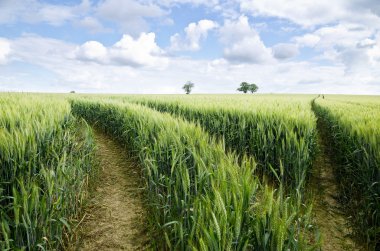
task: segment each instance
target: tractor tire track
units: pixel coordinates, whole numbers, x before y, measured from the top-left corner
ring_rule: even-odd
[[[109,136],[97,130],[94,130],[95,139],[97,147],[96,154],[99,164],[99,178],[95,187],[92,198],[86,211],[86,217],[82,226],[82,235],[79,250],[143,250],[148,248],[150,243],[149,238],[146,207],[144,200],[144,182],[141,177],[141,170],[137,164],[130,158],[126,157],[126,150],[122,147]]]
[[[321,118],[314,112],[317,118],[317,140],[318,148],[316,157],[313,164],[312,175],[310,184],[314,195],[314,210],[316,222],[322,234],[322,250],[332,251],[351,250],[363,250],[353,239],[350,231],[348,217],[344,214],[344,210],[338,200],[339,198],[339,189],[334,172],[334,171],[337,166],[334,160],[332,148],[329,143],[330,142],[328,133],[326,127]]]

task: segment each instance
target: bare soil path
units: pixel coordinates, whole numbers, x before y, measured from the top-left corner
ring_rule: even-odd
[[[330,251],[351,250],[361,250],[350,236],[350,231],[347,216],[345,216],[338,200],[339,194],[338,186],[334,174],[334,168],[333,153],[328,143],[329,141],[326,129],[322,121],[319,118],[317,122],[318,136],[318,152],[313,167],[313,172],[311,182],[312,190],[315,196],[314,209],[316,221],[322,234],[322,250]]]
[[[126,155],[126,150],[122,147],[109,136],[95,129],[94,131],[97,148],[96,153],[100,165],[99,178],[89,206],[86,211],[86,216],[82,226],[82,235],[79,250],[143,250],[147,248],[149,243],[147,222],[146,218],[147,214],[144,203],[143,186],[143,181],[141,178],[141,171],[134,161]]]

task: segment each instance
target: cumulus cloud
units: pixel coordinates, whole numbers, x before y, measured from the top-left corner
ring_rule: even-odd
[[[158,67],[166,65],[167,59],[163,57],[164,52],[155,42],[155,33],[142,33],[138,39],[134,40],[131,36],[127,35],[123,35],[123,38],[110,48],[110,53],[111,59],[123,64],[134,66],[156,66]]]
[[[161,23],[169,20],[167,16],[169,12],[160,7],[161,5],[152,1],[120,0],[105,0],[99,1],[81,0],[79,4],[69,3],[49,3],[39,0],[0,0],[0,24],[19,23],[27,23],[31,24],[44,23],[54,26],[61,26],[68,23],[72,23],[77,26],[87,29],[92,33],[110,31],[103,26],[109,22],[113,22],[116,26],[120,27],[121,32],[136,35],[144,31],[149,31],[149,21],[154,18],[161,18]]]
[[[303,26],[308,26],[327,23],[331,22],[346,14],[344,10],[340,7],[343,5],[343,0],[330,1],[328,0],[321,0],[316,2],[300,0],[288,1],[285,5],[282,0],[270,0],[264,1],[242,0],[240,4],[242,10],[250,12],[255,15],[268,16],[273,16],[288,19]]]
[[[47,5],[45,6],[41,6],[43,7],[38,10],[38,14],[34,17],[31,17],[30,20],[34,22],[43,21],[41,22],[46,22],[52,25],[57,26],[61,25],[68,20],[72,20],[75,16],[73,12],[72,8],[65,6]]]
[[[122,31],[125,33],[136,35],[144,31],[148,30],[149,25],[145,19],[154,18],[159,18],[164,16],[168,13],[157,5],[152,3],[144,4],[137,1],[129,0],[104,0],[99,3],[96,7],[95,14],[101,18],[114,22],[121,27]]]
[[[365,39],[364,39],[358,42],[357,45],[358,48],[372,48],[375,44],[376,46],[376,41],[372,39],[368,38],[367,38]]]
[[[318,25],[330,24],[339,21],[352,22],[356,22],[373,26],[379,27],[379,23],[380,19],[379,14],[380,5],[377,1],[365,0],[353,0],[355,1],[337,0],[333,1],[327,0],[312,1],[296,0],[284,2],[283,0],[268,0],[264,1],[246,0],[240,0],[240,6],[241,10],[257,16],[269,16],[281,18],[289,20],[299,25],[306,27],[310,27]]]
[[[380,15],[380,3],[379,1],[367,0],[350,0],[352,1],[347,1],[347,3],[346,3],[350,9],[357,11],[359,10],[364,12],[367,11],[377,15]]]
[[[68,91],[73,89],[81,91],[99,92],[158,93],[183,93],[181,88],[185,80],[191,79],[197,86],[197,91],[203,93],[229,93],[234,92],[241,81],[250,79],[258,84],[263,92],[287,92],[292,93],[296,92],[313,93],[379,93],[380,89],[379,81],[380,73],[373,67],[371,74],[365,75],[353,73],[347,76],[343,65],[322,66],[307,62],[278,61],[271,64],[247,64],[243,65],[233,64],[224,59],[208,60],[200,60],[177,58],[172,58],[167,62],[168,66],[163,72],[161,68],[129,67],[124,64],[88,63],[90,58],[102,61],[102,47],[94,43],[86,44],[85,48],[98,48],[98,53],[86,53],[87,60],[79,60],[71,53],[79,49],[77,45],[60,40],[31,35],[26,35],[10,41],[12,45],[12,59],[36,65],[34,70],[39,67],[52,74],[45,78],[35,78],[34,85],[30,82],[26,85],[20,85],[20,78],[11,81],[3,81],[10,83],[3,86],[3,90],[21,90],[20,86],[23,86],[22,90],[46,91],[44,87],[53,82],[59,85],[54,90]],[[0,81],[6,72],[5,67],[0,67]],[[113,46],[106,47],[108,57]],[[123,43],[131,44],[127,38]],[[37,76],[34,72],[29,76]],[[119,44],[124,48],[129,46]],[[11,83],[18,83],[13,87]],[[374,39],[378,42],[378,36]],[[376,49],[377,45],[370,49]],[[132,40],[136,43],[137,39]]]
[[[110,32],[111,30],[104,27],[102,23],[97,19],[95,17],[87,16],[77,21],[76,24],[77,25],[86,29],[87,30],[91,33]]]
[[[37,23],[42,22],[47,23],[54,26],[58,26],[62,25],[67,22],[77,18],[86,14],[89,10],[91,6],[89,0],[82,0],[80,4],[69,6],[70,5],[55,4],[51,4],[43,3],[39,1],[35,0],[4,0],[0,2],[0,23],[12,23],[16,22]]]
[[[369,47],[366,47],[368,51],[368,55],[370,56],[371,61],[373,64],[380,63],[380,32],[378,32],[374,40],[375,42],[376,43]]]
[[[175,6],[181,4],[191,4],[195,6],[200,6],[202,5],[210,7],[216,6],[221,2],[218,0],[211,0],[207,1],[201,0],[153,0],[150,2],[154,2],[163,6],[170,7]]]
[[[75,45],[61,40],[50,38],[42,37],[37,35],[31,34],[26,34],[11,41],[12,45],[12,57],[13,59],[34,64],[40,64],[46,66],[50,66],[54,68],[60,67],[61,63],[65,61],[70,59],[70,53],[75,49]]]
[[[74,54],[76,59],[84,61],[90,61],[102,64],[113,64],[124,65],[134,67],[156,67],[161,68],[166,66],[168,59],[164,57],[164,52],[155,42],[155,33],[141,33],[139,37],[135,39],[129,35],[123,35],[120,41],[116,42],[113,46],[107,48],[99,42],[95,41],[89,41],[78,47],[76,49]]]
[[[2,0],[4,1],[0,1],[0,24],[14,22],[16,18],[15,15],[15,13],[19,12],[22,8],[23,10],[23,5],[21,0]]]
[[[314,47],[317,45],[321,38],[318,35],[314,34],[306,34],[302,36],[295,37],[294,40],[298,45],[304,47],[302,46],[309,47]]]
[[[169,13],[156,4],[147,1],[125,0],[104,0],[93,3],[89,0],[82,0],[79,4],[48,3],[37,0],[2,0],[0,3],[0,24],[5,23],[14,23],[21,22],[33,24],[40,23],[46,23],[53,26],[61,26],[68,23],[73,23],[78,26],[88,29],[91,33],[110,31],[102,26],[104,21],[111,21],[121,28],[121,32],[137,35],[141,32],[149,30],[148,19],[165,17]]]
[[[118,26],[121,39],[112,45],[107,45],[98,37],[92,37],[82,44],[27,34],[14,39],[0,39],[0,65],[10,60],[33,65],[33,72],[28,73],[28,67],[12,68],[16,74],[7,73],[11,67],[0,67],[0,83],[17,83],[15,90],[34,85],[35,90],[45,90],[38,82],[54,83],[62,90],[80,88],[85,91],[147,93],[180,93],[183,82],[189,79],[196,83],[198,92],[235,92],[238,83],[244,80],[251,80],[257,82],[263,92],[335,92],[380,93],[380,21],[378,16],[380,12],[380,4],[373,0],[332,1],[322,0],[317,3],[310,3],[300,0],[289,1],[285,4],[279,0],[254,1],[250,0],[229,1],[173,0],[124,0],[83,1],[79,4],[56,4],[33,0],[0,0],[0,24],[18,23],[13,26],[22,29],[22,22],[34,24],[41,23],[57,26],[71,24],[84,28],[94,33],[107,31],[108,27]],[[200,49],[203,39],[213,39],[209,32],[215,32],[223,48],[218,56],[212,60],[206,60],[176,57],[169,58],[157,43],[155,33],[149,33],[149,22],[156,22],[157,26],[170,23],[169,12],[182,8],[182,4],[197,6],[208,13],[211,12],[226,20],[218,26],[215,21],[203,20],[190,24],[181,32],[172,36],[170,49],[195,51]],[[286,40],[268,48],[260,36],[261,31],[271,34],[285,32],[298,35],[292,39]],[[246,15],[270,16],[276,25],[286,23],[284,31],[275,30],[272,21],[265,24],[251,22]],[[306,51],[304,47],[308,47],[306,54],[294,59],[297,54]],[[28,80],[27,74],[35,80],[32,85]],[[28,30],[34,28],[28,25]],[[17,80],[9,81],[12,77]],[[22,81],[27,84],[19,85]]]
[[[337,59],[341,61],[345,66],[345,71],[348,73],[355,73],[359,72],[363,74],[368,74],[367,69],[370,66],[369,63],[370,58],[366,50],[362,48],[347,48],[340,51],[337,55]]]
[[[290,21],[310,31],[290,40],[296,47],[301,48],[305,47],[312,48],[315,55],[312,59],[321,62],[320,60],[327,60],[334,65],[342,65],[345,75],[366,76],[378,75],[378,43],[375,36],[380,28],[380,2],[368,0],[355,0],[349,1],[339,0],[335,1],[323,0],[316,2],[311,2],[300,0],[289,1],[285,5],[282,0],[252,1],[254,0],[240,0],[239,3],[241,11],[257,16],[278,18],[277,20],[285,20]],[[295,47],[286,48],[272,47],[274,57],[278,59],[290,57],[298,52]],[[357,78],[363,81],[365,78]]]
[[[318,29],[314,32],[314,35],[319,36],[320,40],[318,43],[318,47],[322,48],[341,47],[356,47],[358,42],[373,35],[373,30],[365,26],[358,24],[336,24],[338,25],[329,26]]]
[[[375,61],[371,55],[376,54],[372,52],[376,50],[376,42],[374,38],[376,31],[366,26],[360,24],[340,23],[339,24],[327,26],[317,29],[313,32],[294,38],[293,40],[299,47],[311,47],[322,54],[316,58],[321,59],[328,60],[334,63],[342,63],[345,67],[347,73],[359,72],[360,70],[364,74],[373,74],[368,72],[368,69],[374,66],[371,62]]]
[[[185,37],[184,38],[178,33],[170,37],[171,47],[170,45],[170,50],[176,51],[183,50],[195,51],[200,49],[200,41],[206,38],[209,31],[218,27],[217,23],[211,20],[204,19],[199,21],[196,23],[191,23],[184,29],[185,33]]]
[[[259,38],[260,37],[253,37],[251,38],[246,38],[241,41],[236,43],[229,47],[224,50],[224,55],[226,59],[234,63],[252,63],[256,64],[265,63],[271,62],[272,56],[271,58],[271,53],[270,49],[266,48],[265,46]]]
[[[367,38],[357,42],[356,46],[352,46],[343,48],[341,50],[337,50],[336,59],[343,63],[345,67],[346,72],[350,74],[354,74],[362,76],[370,77],[377,74],[378,76],[380,73],[379,69],[380,67],[380,34],[378,33],[374,39]]]
[[[8,40],[1,38],[0,39],[0,64],[4,64],[7,63],[8,59],[8,57],[11,51],[10,42]]]
[[[277,44],[272,48],[274,57],[280,60],[288,59],[294,57],[299,53],[298,48],[296,45],[287,43],[279,43],[281,44]]]
[[[261,39],[259,35],[253,27],[251,27],[246,16],[241,16],[236,20],[226,20],[223,27],[221,27],[220,32],[220,41],[226,45],[226,47],[224,50],[224,57],[228,60],[234,63],[265,63],[272,62],[273,60],[271,49],[267,48]]]
[[[231,43],[235,43],[247,37],[254,36],[259,36],[254,28],[250,26],[249,21],[247,16],[242,15],[238,19],[234,20],[228,20],[230,19],[225,20],[224,24],[220,29],[220,41],[226,44]]]
[[[90,61],[94,61],[100,63],[105,63],[108,59],[108,53],[107,48],[100,43],[96,41],[88,41],[76,49],[75,56],[76,54],[77,59],[81,60]]]

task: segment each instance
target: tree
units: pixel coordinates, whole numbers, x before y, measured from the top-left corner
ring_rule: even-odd
[[[247,93],[250,87],[250,84],[246,82],[242,82],[240,85],[240,87],[236,90],[244,93]]]
[[[185,85],[182,87],[185,91],[186,94],[190,94],[190,91],[191,93],[193,86],[194,88],[194,83],[190,82],[192,81],[187,81]]]
[[[249,91],[252,93],[257,92],[258,88],[259,89],[257,85],[253,83],[249,85]]]
[[[250,84],[246,82],[242,82],[240,85],[240,87],[236,90],[243,92],[243,93],[247,93],[249,91],[252,93],[257,92],[258,88],[259,87],[255,84],[254,83]]]

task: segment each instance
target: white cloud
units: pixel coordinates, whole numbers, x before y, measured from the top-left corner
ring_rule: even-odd
[[[280,60],[288,59],[294,57],[299,53],[297,45],[285,43],[279,43],[281,44],[277,44],[272,48],[274,57]]]
[[[238,10],[237,0],[207,0],[209,1],[201,0],[145,0],[148,2],[156,4],[164,8],[172,10],[177,7],[184,6],[188,7],[189,6],[197,8],[206,8],[208,12],[212,12],[222,16],[225,18],[237,18],[242,14]]]
[[[370,47],[365,47],[369,50],[367,51],[370,58],[372,64],[380,63],[380,33],[379,31],[375,37],[375,40],[374,40],[376,44],[374,44]]]
[[[355,1],[337,0],[333,1],[327,0],[312,1],[296,0],[289,1],[277,0],[255,1],[257,0],[240,0],[240,6],[241,10],[252,14],[256,16],[268,16],[286,19],[305,27],[309,27],[319,25],[329,24],[340,21],[359,23],[374,27],[379,27],[379,23],[380,5],[377,1],[365,0],[353,0]]]
[[[51,68],[57,68],[61,67],[61,63],[65,62],[71,58],[71,52],[75,50],[75,45],[61,40],[49,38],[41,37],[37,35],[29,34],[24,35],[11,41],[12,45],[12,58],[21,61],[39,65],[48,66]]]
[[[6,84],[1,88],[5,90],[21,90],[19,86],[23,86],[22,90],[44,91],[43,83],[46,87],[52,83],[57,83],[56,90],[67,91],[74,90],[78,91],[105,92],[120,93],[124,92],[133,93],[182,93],[181,86],[188,80],[194,81],[198,93],[234,93],[240,81],[255,81],[259,86],[261,92],[341,93],[380,93],[380,87],[379,83],[380,73],[372,69],[371,74],[365,75],[354,73],[347,74],[343,65],[321,66],[307,62],[301,62],[281,61],[270,64],[232,64],[225,59],[207,60],[197,60],[177,58],[170,58],[166,69],[141,67],[134,68],[120,64],[100,64],[76,59],[71,53],[77,49],[77,45],[54,39],[45,38],[33,35],[26,35],[10,41],[12,46],[12,58],[19,61],[29,63],[42,68],[52,73],[50,77],[35,79],[34,84],[20,85],[17,79],[10,81],[18,87]],[[138,39],[129,39],[121,39],[120,47],[132,49]],[[103,58],[101,53],[89,54],[94,58]],[[4,69],[0,67],[0,76],[4,75]],[[110,55],[111,46],[107,48],[108,55]],[[151,41],[153,36],[145,34]],[[91,44],[96,48],[101,46]],[[150,49],[158,53],[157,49]],[[377,45],[371,48],[375,49]]]
[[[89,16],[87,16],[76,22],[77,25],[84,28],[90,32],[92,33],[109,32],[112,30],[105,28],[101,22],[97,19],[93,17]]]
[[[245,38],[241,41],[238,42],[229,47],[224,50],[224,57],[230,61],[234,63],[256,63],[254,64],[267,63],[272,62],[271,50],[265,47],[265,46],[259,38],[258,36],[250,38]]]
[[[380,6],[379,2],[371,0],[350,0],[352,1],[347,1],[347,5],[348,3],[352,10],[353,9],[359,10],[358,9],[362,10],[366,10],[378,15],[380,15]]]
[[[354,24],[341,24],[343,23],[333,26],[322,27],[314,32],[314,35],[319,36],[320,40],[318,43],[318,47],[324,48],[339,47],[356,47],[357,43],[360,41],[373,35],[373,31],[365,26]]]
[[[161,1],[153,0],[101,0],[91,4],[89,0],[76,4],[48,4],[35,0],[0,0],[0,24],[19,23],[43,23],[57,26],[67,24],[74,24],[95,33],[109,31],[104,25],[113,24],[119,25],[125,35],[113,45],[107,45],[97,36],[93,36],[81,45],[35,35],[25,34],[16,39],[0,40],[0,64],[18,61],[43,69],[44,74],[30,72],[30,76],[35,76],[34,89],[45,90],[38,85],[38,80],[61,85],[59,90],[80,88],[89,91],[99,91],[144,93],[182,92],[181,87],[186,80],[194,81],[198,92],[234,92],[241,81],[253,81],[258,83],[262,92],[297,92],[380,93],[380,18],[380,2],[371,0],[333,1],[322,0],[314,3],[300,0],[284,1],[277,0],[253,1],[244,0],[236,1],[165,0]],[[183,32],[172,37],[171,49],[196,51],[200,48],[204,39],[214,30],[219,37],[219,41],[224,47],[218,58],[211,60],[199,60],[175,57],[169,58],[157,43],[155,33],[149,33],[149,23],[153,21],[158,25],[171,24],[169,13],[182,4],[202,7],[207,13],[212,12],[227,20],[218,28],[215,21],[203,20],[188,25]],[[299,36],[289,40],[284,40],[272,47],[267,47],[260,35],[261,31],[271,34],[275,31],[272,22],[267,22],[267,27],[261,23],[255,23],[246,16],[236,12],[236,2],[240,2],[240,6],[246,15],[277,17],[275,24],[286,22],[286,32],[295,33]],[[5,67],[0,67],[0,81],[4,83],[11,78],[19,79],[13,83],[21,83],[19,75],[5,74],[14,64],[10,64]],[[304,47],[308,47],[307,54],[294,58],[300,51],[306,51]],[[22,89],[30,84],[24,76]],[[13,70],[22,74],[28,67]],[[301,61],[310,56],[309,62]],[[176,22],[178,15],[172,15]],[[288,20],[296,23],[290,25]],[[163,30],[161,26],[156,30]],[[34,27],[28,26],[28,30]]]
[[[346,47],[340,50],[337,50],[336,56],[336,60],[338,60],[344,64],[346,68],[346,72],[350,74],[354,74],[358,76],[371,78],[373,76],[380,75],[380,33],[378,33],[374,39],[367,38],[360,41],[354,46]]]
[[[228,60],[234,63],[266,63],[273,62],[273,58],[271,49],[267,48],[261,39],[259,35],[253,27],[251,27],[246,16],[240,16],[238,20],[226,20],[223,27],[221,27],[220,31],[220,41],[226,45],[226,47],[224,50],[224,57]]]
[[[4,0],[0,2],[0,23],[13,23],[17,22],[36,23],[42,22],[47,23],[54,26],[58,26],[62,25],[67,22],[74,20],[81,16],[86,15],[89,10],[91,6],[89,0],[84,0],[79,4],[70,6],[61,4],[48,4],[35,0]]]
[[[74,19],[76,16],[74,13],[73,9],[71,7],[54,5],[46,5],[39,9],[36,16],[35,16],[30,20],[38,22],[39,21],[46,22],[50,24],[55,26],[59,26],[66,22],[66,21]]]
[[[376,45],[376,41],[372,39],[368,38],[366,38],[358,42],[357,46],[360,48],[371,48]]]
[[[0,65],[3,64],[7,63],[9,54],[10,54],[11,50],[10,42],[6,39],[0,38]]]
[[[373,39],[376,31],[366,26],[360,24],[340,23],[335,25],[322,27],[316,30],[315,31],[293,39],[300,47],[311,47],[322,54],[315,59],[328,60],[335,64],[343,63],[346,73],[356,73],[361,72],[362,75],[367,74],[373,74],[373,70],[370,69],[375,66],[373,62],[376,62],[373,57],[373,51],[376,51],[376,46],[377,42]]]
[[[24,1],[20,0],[3,0],[1,1],[0,2],[0,24],[9,23],[11,23],[19,19],[20,14],[25,12],[26,10],[26,6],[30,5],[30,4],[36,2],[34,1],[28,0]]]
[[[162,50],[155,42],[155,33],[142,33],[138,39],[134,40],[130,35],[123,35],[123,38],[110,48],[110,55],[111,59],[122,64],[134,66],[148,66],[165,67],[167,63],[167,59],[163,57],[164,52]]]
[[[0,24],[9,23],[28,23],[33,24],[42,23],[46,23],[53,26],[61,26],[67,23],[73,23],[81,27],[86,28],[93,33],[110,31],[103,27],[103,21],[111,21],[121,28],[121,32],[136,35],[142,32],[149,30],[149,19],[156,18],[162,18],[162,22],[169,20],[166,16],[169,12],[164,10],[160,6],[149,1],[125,0],[105,0],[97,1],[83,0],[78,4],[54,3],[48,3],[38,0],[0,0]]]
[[[313,34],[305,34],[305,35],[297,37],[294,38],[294,41],[300,46],[311,47],[315,47],[321,39],[320,36]]]
[[[96,41],[88,41],[76,49],[75,54],[76,58],[80,60],[94,61],[100,63],[106,62],[107,61],[108,53],[107,48],[103,46],[104,45]]]
[[[342,62],[345,66],[345,71],[348,73],[355,73],[368,74],[369,72],[367,71],[370,66],[369,61],[370,59],[368,54],[366,50],[361,48],[348,48],[342,50],[338,52],[337,57],[336,59]]]
[[[195,51],[200,49],[200,41],[206,38],[209,31],[218,27],[217,23],[211,20],[204,19],[199,21],[196,23],[191,23],[184,29],[185,33],[185,38],[182,38],[180,34],[176,33],[176,34],[170,37],[171,44],[170,49],[174,51],[185,50]]]
[[[137,1],[129,0],[105,0],[100,2],[97,6],[95,11],[96,15],[104,19],[112,21],[119,25],[124,33],[136,35],[144,31],[148,30],[149,25],[145,19],[153,18],[157,18],[164,17],[167,13],[161,8],[157,5],[149,3],[143,4]]]
[[[343,0],[337,0],[333,1],[327,0],[314,1],[294,0],[285,2],[282,0],[268,0],[264,1],[246,0],[242,0],[240,4],[242,10],[250,12],[255,15],[267,16],[271,16],[288,19],[303,26],[309,26],[319,24],[329,23],[346,14],[344,10],[341,8]]]
[[[186,4],[190,4],[194,6],[205,6],[211,8],[219,5],[221,1],[217,0],[211,0],[207,1],[201,0],[150,0],[150,2],[152,2],[158,5],[166,7],[174,7],[180,5]]]
[[[84,61],[90,61],[102,64],[111,64],[124,65],[134,67],[150,67],[165,68],[167,64],[168,60],[164,55],[164,51],[155,43],[155,33],[143,33],[136,39],[135,39],[129,35],[123,35],[120,41],[116,42],[113,46],[107,48],[102,44],[96,41],[89,41],[76,48],[74,54],[76,59]]]
[[[237,20],[229,20],[227,19],[222,27],[221,26],[220,33],[220,40],[224,43],[226,44],[231,43],[235,43],[247,37],[254,36],[258,36],[256,30],[252,27],[250,25],[247,17],[243,15],[244,16],[240,16]]]

